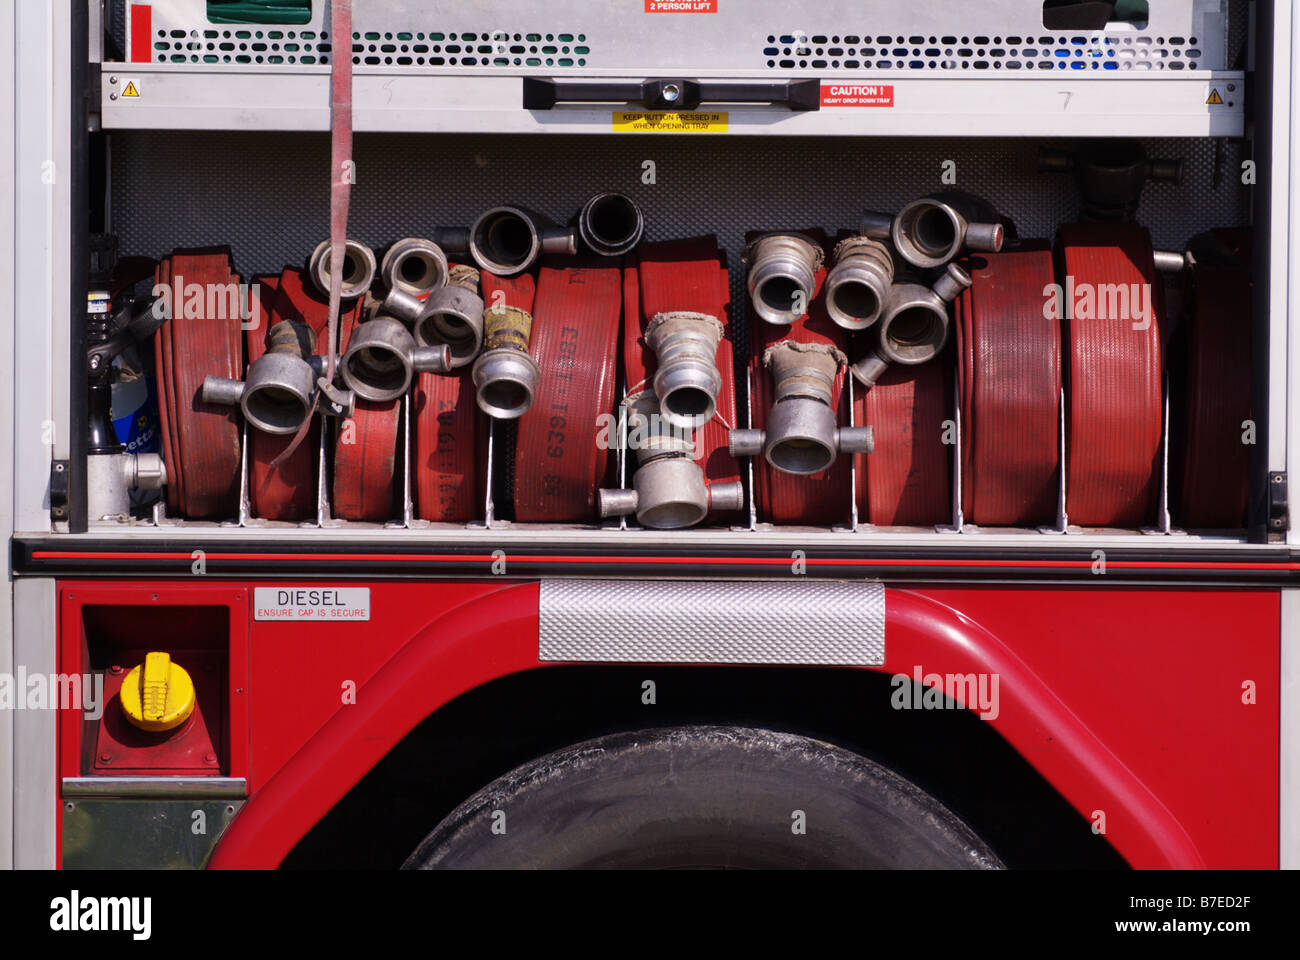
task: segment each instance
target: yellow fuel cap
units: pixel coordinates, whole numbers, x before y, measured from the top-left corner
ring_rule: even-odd
[[[162,652],[149,652],[144,663],[133,668],[124,679],[120,692],[121,706],[127,720],[140,729],[156,732],[170,730],[182,724],[192,713],[196,700],[194,685],[186,670],[171,660],[169,654]]]

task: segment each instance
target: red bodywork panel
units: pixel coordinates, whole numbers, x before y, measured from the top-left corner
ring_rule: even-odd
[[[887,590],[885,674],[997,673],[1000,705],[990,724],[1084,816],[1095,821],[1102,812],[1109,841],[1135,867],[1276,867],[1278,860],[1278,731],[1280,595],[1276,590],[1212,590],[964,586]],[[353,582],[372,591],[369,622],[272,622],[252,620],[250,583],[61,584],[61,649],[66,671],[80,654],[79,602],[142,603],[231,604],[231,742],[228,774],[248,777],[251,798],[224,835],[210,863],[215,867],[275,867],[303,835],[412,728],[451,699],[502,676],[543,666],[537,661],[539,584],[495,581]],[[78,775],[80,717],[67,711],[60,728],[61,774]],[[247,685],[235,694],[241,631],[246,631]],[[283,585],[320,586],[325,580],[284,580]]]

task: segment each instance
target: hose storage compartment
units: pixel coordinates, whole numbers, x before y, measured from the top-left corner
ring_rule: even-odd
[[[1034,527],[1056,523],[1060,486],[1060,434],[1061,360],[1060,320],[1044,314],[1044,294],[1055,282],[1051,249],[1043,244],[1011,251],[973,256],[969,264],[972,285],[957,301],[958,388],[962,421],[962,509],[966,520],[977,525]]]

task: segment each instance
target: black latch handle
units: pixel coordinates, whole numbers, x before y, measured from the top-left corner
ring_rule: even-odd
[[[525,77],[523,81],[523,107],[528,110],[548,110],[560,103],[636,103],[653,110],[693,110],[707,102],[772,104],[796,111],[815,111],[820,109],[820,80],[807,79],[766,82],[738,82],[678,79],[586,81]]]

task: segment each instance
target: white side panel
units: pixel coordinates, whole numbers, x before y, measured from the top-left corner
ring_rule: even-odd
[[[14,335],[14,239],[14,193],[11,189],[0,194],[0,345],[0,384],[12,386],[14,373],[12,344]],[[0,710],[0,870],[13,866],[13,711]],[[0,130],[13,132],[14,128],[16,51],[15,12],[11,4],[0,11],[0,77],[8,79],[10,92],[0,98]],[[6,550],[2,561],[6,585],[0,592],[0,676],[13,673],[12,593],[8,586],[10,569],[10,553]],[[0,532],[7,541],[13,531],[13,470],[0,471]],[[0,449],[12,450],[13,413],[11,389],[0,390]],[[13,185],[15,137],[9,136],[7,149],[0,149],[0,183]]]
[[[14,472],[14,527],[22,531],[48,530],[49,461],[68,457],[68,410],[67,367],[69,324],[70,183],[72,178],[69,129],[70,71],[68,41],[70,30],[70,5],[49,0],[30,0],[16,5],[17,59],[13,89],[15,108],[15,154],[14,187],[17,246],[14,265],[15,275],[23,280],[15,288],[14,313],[22,321],[15,324],[14,362],[23,375],[23,387],[15,395],[13,462],[24,467]]]
[[[21,829],[15,829],[14,866],[21,869],[53,869],[56,865],[57,709],[22,709],[14,712],[14,798],[13,823]],[[36,674],[50,675],[56,673],[56,584],[50,578],[14,581],[14,605],[15,669],[23,668],[28,676]]]

